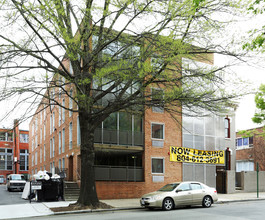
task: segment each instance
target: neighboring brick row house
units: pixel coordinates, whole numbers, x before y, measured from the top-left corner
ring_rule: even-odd
[[[247,137],[238,133],[237,132],[236,147],[236,172],[247,171],[256,171],[256,166],[258,162],[259,166],[259,170],[261,171],[265,171],[265,143],[264,136],[260,134],[264,133],[264,127],[257,127],[259,128],[250,129],[246,131],[249,132],[253,134],[253,136]]]
[[[7,175],[15,173],[22,174],[27,178],[28,174],[29,151],[29,147],[28,143],[29,139],[29,132],[25,130],[19,130],[17,121],[15,121],[14,129],[9,129],[1,128],[0,131],[0,183],[3,183],[5,180]]]

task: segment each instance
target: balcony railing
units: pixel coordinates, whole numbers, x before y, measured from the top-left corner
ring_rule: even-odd
[[[108,144],[120,145],[133,146],[144,146],[144,133],[142,132],[122,131],[114,130],[100,129],[96,129],[94,139],[95,143]]]
[[[96,166],[95,167],[95,179],[98,181],[120,181],[135,182],[139,182],[144,181],[143,174],[143,169],[142,167],[126,166],[110,166],[98,165]]]

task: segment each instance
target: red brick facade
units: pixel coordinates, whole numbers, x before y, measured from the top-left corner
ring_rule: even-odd
[[[237,148],[239,147],[237,145],[236,158],[237,163],[241,161],[249,161],[254,163],[254,170],[256,170],[256,164],[259,163],[259,170],[261,171],[265,171],[265,140],[263,135],[261,135],[264,131],[263,132],[263,127],[259,127],[261,128],[251,129],[247,131],[253,132],[253,144],[246,147],[244,147],[241,149]],[[239,135],[237,132],[237,138],[243,137],[241,136],[243,135]]]
[[[28,143],[28,134],[29,132],[25,130],[19,130],[18,125],[13,129],[0,129],[0,157],[1,161],[0,168],[0,177],[2,177],[6,178],[7,175],[16,173],[28,175],[28,171],[27,166],[29,144]]]

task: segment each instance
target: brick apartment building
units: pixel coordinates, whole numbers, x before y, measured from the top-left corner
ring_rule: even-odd
[[[237,133],[236,146],[236,172],[247,171],[256,171],[256,165],[258,162],[259,166],[259,170],[261,171],[265,171],[265,143],[264,136],[260,134],[264,133],[264,127],[257,127],[259,128],[250,129],[246,131],[249,132],[253,134],[253,136],[248,137],[244,137],[244,136]]]
[[[97,192],[100,199],[127,198],[139,197],[144,193],[156,190],[167,183],[186,180],[198,180],[216,188],[217,180],[216,173],[219,166],[211,164],[203,164],[181,163],[170,161],[170,146],[181,146],[205,150],[224,150],[229,148],[231,152],[231,169],[235,171],[235,136],[234,115],[229,116],[216,116],[198,119],[179,116],[179,124],[170,115],[161,108],[154,107],[146,110],[142,116],[130,114],[124,111],[113,113],[98,128],[95,133],[95,168]],[[80,146],[80,131],[78,114],[58,106],[46,107],[42,101],[30,123],[29,143],[30,147],[29,169],[31,174],[37,173],[40,169],[52,172],[53,168],[57,170],[64,170],[67,174],[66,180],[80,182],[80,169],[81,165]],[[64,106],[75,109],[76,107],[69,97],[54,88],[53,94],[57,95],[56,100]],[[66,89],[72,93],[73,89],[70,84]]]
[[[29,132],[25,130],[19,130],[19,127],[16,121],[15,122],[14,129],[3,129],[5,128],[0,129],[0,183],[4,183],[7,175],[15,173],[22,174],[27,178],[28,174],[28,169],[29,147],[29,143],[28,145],[29,137]]]

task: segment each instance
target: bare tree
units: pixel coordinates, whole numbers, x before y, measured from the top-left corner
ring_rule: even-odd
[[[223,14],[232,14],[237,3],[229,0],[186,0],[180,1],[162,0],[104,0],[100,1],[86,0],[73,1],[69,0],[12,0],[8,1],[0,0],[2,17],[0,38],[1,42],[0,50],[1,56],[1,77],[6,79],[1,95],[1,100],[23,94],[27,94],[21,104],[27,100],[30,107],[41,102],[45,108],[54,105],[58,105],[63,108],[68,108],[57,101],[57,95],[52,91],[60,91],[71,98],[78,108],[67,109],[78,112],[80,121],[81,133],[81,191],[77,204],[97,206],[99,202],[96,192],[94,170],[94,132],[98,125],[112,113],[125,109],[134,112],[142,113],[145,108],[149,108],[153,106],[162,107],[177,119],[184,109],[197,114],[203,111],[218,112],[223,111],[233,103],[232,99],[239,94],[226,93],[223,75],[225,67],[213,67],[213,53],[217,53],[237,57],[235,53],[231,52],[223,45],[214,44],[214,37],[216,33],[220,34],[224,23],[215,19],[217,13],[221,19]],[[74,90],[73,94],[69,92],[67,85],[71,85]],[[199,61],[209,65],[206,69],[206,65],[196,66]],[[151,87],[157,88],[157,92],[152,92]],[[183,60],[189,61],[185,66]]]

